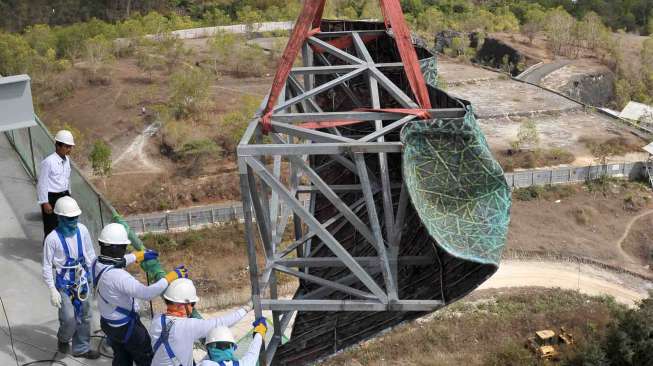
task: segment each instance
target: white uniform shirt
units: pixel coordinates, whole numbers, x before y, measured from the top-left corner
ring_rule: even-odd
[[[56,273],[61,273],[61,267],[66,263],[66,256],[59,237],[56,230],[52,230],[45,239],[43,249],[42,277],[49,288],[55,288],[53,270],[54,265]],[[92,244],[92,240],[88,230],[83,224],[78,223],[78,228],[81,235],[83,251],[87,267],[90,272],[92,264],[96,257],[96,255]],[[71,259],[78,259],[78,253],[77,234],[70,237],[65,237]]]
[[[162,294],[168,286],[168,281],[164,278],[149,286],[143,285],[123,268],[113,268],[103,273],[97,285],[96,290],[98,294],[98,307],[103,318],[110,320],[120,320],[125,318],[125,315],[115,311],[116,305],[127,310],[131,310],[133,298],[146,300],[150,300]],[[95,276],[98,276],[103,269],[110,266],[97,261],[95,268]],[[132,253],[125,255],[127,265],[131,264],[135,262],[135,257]],[[137,302],[134,302],[134,309],[137,313],[139,309]],[[121,324],[108,324],[115,327],[121,326]]]
[[[242,358],[238,360],[240,366],[256,366],[258,361],[259,355],[261,348],[262,338],[260,334],[256,333],[252,341],[246,354]],[[206,357],[198,366],[221,366],[220,364],[211,360]],[[233,366],[233,361],[224,361],[221,363],[225,366]]]
[[[48,203],[48,192],[57,193],[62,192],[67,190],[70,191],[70,177],[71,171],[70,160],[68,157],[64,161],[56,152],[43,159],[40,165],[40,169],[37,186],[38,204]]]
[[[168,342],[177,359],[182,363],[182,366],[193,366],[193,343],[201,338],[205,338],[212,329],[219,326],[231,327],[243,318],[248,312],[244,309],[240,309],[224,316],[208,319],[183,318],[166,315],[166,326],[170,321],[174,321],[174,325],[171,327]],[[159,349],[155,352],[151,366],[179,366],[174,364],[168,356],[162,343]],[[161,314],[157,314],[153,317],[149,332],[153,348],[160,337],[161,333]]]

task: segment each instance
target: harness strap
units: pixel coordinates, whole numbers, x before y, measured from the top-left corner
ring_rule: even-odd
[[[162,314],[160,319],[161,325],[161,333],[159,337],[155,343],[153,347],[153,351],[155,354],[162,344],[167,355],[170,359],[175,365],[183,366],[176,356],[169,343],[169,339],[170,329],[172,328],[173,322],[170,322],[169,326],[166,326],[166,318],[165,314]]]
[[[239,366],[239,361],[237,360],[231,360],[232,364],[232,366]],[[218,364],[221,366],[226,366],[226,363],[223,361],[218,361]]]
[[[132,335],[136,319],[138,318],[137,314],[134,310],[135,299],[133,297],[132,300],[131,309],[124,308],[111,303],[102,295],[98,285],[103,274],[114,268],[113,266],[108,266],[102,269],[96,277],[95,274],[95,270],[97,262],[97,258],[93,264],[93,284],[97,293],[103,301],[109,305],[114,306],[114,311],[125,316],[122,318],[113,320],[102,317],[105,322],[111,325],[121,326],[128,325],[127,331],[123,339],[123,343],[126,343]]]
[[[64,253],[66,260],[64,264],[67,267],[73,267],[74,261],[71,256],[69,248],[64,236],[59,230],[55,229],[61,243]],[[69,277],[68,281],[74,282],[75,278],[75,273],[74,268],[63,268],[61,275],[65,281],[66,273]]]
[[[80,230],[77,228],[75,232],[77,244],[77,258],[73,259],[70,253],[70,250],[63,234],[59,230],[55,229],[62,246],[66,260],[64,264],[65,268],[62,269],[62,273],[57,275],[59,278],[60,286],[68,287],[76,283],[75,266],[81,265],[84,270],[88,281],[90,274],[86,264]],[[65,278],[67,274],[68,279]]]

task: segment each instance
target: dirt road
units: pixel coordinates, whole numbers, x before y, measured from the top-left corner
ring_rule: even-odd
[[[477,290],[522,287],[535,287],[558,288],[576,290],[589,295],[608,295],[614,297],[619,302],[632,306],[639,300],[647,297],[647,289],[653,288],[653,284],[640,279],[603,270],[587,265],[580,265],[569,263],[541,262],[537,261],[503,261],[497,273],[477,289]],[[254,320],[254,313],[250,312],[243,320],[232,329],[236,338],[240,338],[251,329],[251,324]],[[226,314],[238,308],[211,313],[203,314],[209,317]],[[271,318],[271,312],[264,312],[266,317]]]
[[[571,63],[571,60],[558,60],[548,63],[544,63],[527,71],[516,77],[527,82],[538,84],[543,78],[555,71]]]
[[[587,265],[579,264],[530,261],[504,261],[495,275],[479,287],[479,290],[497,288],[534,286],[538,287],[557,288],[576,290],[589,295],[607,295],[612,296],[619,302],[632,306],[637,301],[647,297],[647,291],[653,285],[643,280],[628,276],[609,272]]]
[[[622,256],[628,261],[641,266],[641,259],[633,257],[624,250],[622,245],[625,240],[628,236],[633,226],[638,220],[651,214],[653,214],[653,210],[647,210],[632,218],[630,222],[628,223],[624,232],[620,238],[617,242],[617,247]]]

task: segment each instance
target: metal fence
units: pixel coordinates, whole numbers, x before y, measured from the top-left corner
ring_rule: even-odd
[[[541,169],[514,172],[505,174],[508,185],[513,188],[523,188],[533,186],[552,184],[575,183],[583,182],[596,179],[602,176],[617,177],[625,178],[633,180],[646,176],[646,166],[645,162],[635,162],[633,163],[621,163],[580,167],[563,167],[545,170]]]
[[[37,126],[9,131],[5,133],[21,160],[28,174],[36,181],[40,168],[40,162],[54,151],[54,139],[41,121],[35,116]],[[75,198],[83,212],[79,220],[87,226],[94,239],[104,225],[112,221],[112,214],[114,210],[110,203],[103,198],[89,181],[82,175],[77,166],[73,162],[71,174],[71,195]],[[38,198],[34,196],[35,206]]]
[[[184,209],[156,214],[149,214],[127,217],[127,221],[130,227],[137,233],[141,234],[151,232],[183,231],[192,228],[197,228],[244,219],[242,206],[239,202],[229,206],[221,205]],[[552,184],[577,183],[598,178],[602,176],[619,177],[634,180],[646,175],[645,162],[637,162],[578,167],[565,167],[543,170],[529,170],[504,174],[510,188],[523,188],[533,186]]]

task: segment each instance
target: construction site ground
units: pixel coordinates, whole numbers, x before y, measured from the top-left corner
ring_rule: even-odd
[[[87,174],[123,214],[140,213],[239,200],[239,195],[233,153],[229,151],[220,158],[208,159],[196,173],[184,174],[183,164],[170,158],[163,149],[160,127],[150,117],[154,107],[166,103],[169,94],[168,73],[162,70],[153,72],[151,78],[137,66],[135,57],[119,58],[111,67],[111,83],[107,85],[91,85],[82,80],[81,71],[73,69],[67,77],[78,82],[71,95],[56,103],[46,104],[40,114],[47,125],[56,128],[67,123],[79,129],[84,136],[75,157]],[[645,155],[635,152],[644,142],[610,119],[563,97],[536,87],[509,79],[507,75],[440,57],[439,72],[448,85],[446,90],[454,95],[472,101],[479,118],[479,122],[494,152],[501,161],[505,162],[510,144],[515,139],[522,123],[530,119],[536,122],[540,140],[539,146],[525,146],[526,150],[557,148],[568,155],[562,160],[546,159],[534,165],[540,167],[567,164],[582,166],[597,163],[582,139],[606,140],[612,138],[621,138],[632,147],[628,153],[610,157],[610,161],[620,162],[644,160]],[[272,63],[268,63],[268,68],[262,77],[239,78],[224,72],[212,83],[208,121],[191,127],[191,135],[220,139],[221,130],[218,123],[223,115],[241,108],[243,96],[261,100],[269,89],[274,68]],[[112,148],[113,168],[109,178],[92,177],[87,156],[93,141],[99,139],[106,141]],[[194,51],[183,62],[208,67],[211,55],[206,39],[184,40],[185,46]],[[249,41],[265,49],[279,50],[288,38],[268,37]],[[544,40],[537,39],[528,51],[545,60],[551,59]],[[511,162],[506,165],[509,170],[532,166]],[[517,36],[513,43],[524,49],[530,47]],[[508,40],[514,36],[498,34]]]
[[[632,146],[629,152],[623,155],[609,157],[608,161],[620,162],[646,160],[646,154],[638,148],[647,143],[615,120],[557,94],[532,85],[511,79],[506,75],[469,64],[463,64],[442,57],[438,63],[439,74],[447,84],[446,91],[454,96],[471,101],[478,116],[478,121],[494,153],[500,159],[510,147],[510,143],[515,140],[523,122],[530,120],[535,121],[539,138],[539,146],[527,146],[528,149],[546,148],[544,149],[559,148],[573,155],[572,166],[585,166],[598,163],[585,143],[587,139],[600,142],[619,137],[624,143]]]
[[[239,195],[232,150],[225,152],[222,158],[207,160],[199,171],[192,175],[180,174],[184,164],[172,159],[163,152],[159,121],[153,119],[154,108],[164,106],[169,97],[169,74],[164,70],[153,71],[151,78],[137,66],[135,57],[120,58],[109,66],[111,82],[107,85],[92,85],[83,80],[81,69],[69,70],[67,77],[75,81],[76,86],[70,95],[54,103],[45,104],[39,116],[52,129],[61,127],[67,123],[81,132],[83,141],[77,147],[74,157],[85,173],[123,214],[151,211],[238,199]],[[219,123],[223,115],[241,109],[244,96],[261,101],[271,84],[273,70],[269,65],[266,74],[260,77],[238,77],[222,72],[210,85],[210,103],[207,120],[188,129],[197,138],[213,138],[220,136]],[[93,142],[99,139],[105,141],[112,148],[112,174],[107,178],[93,177],[88,158]],[[184,62],[189,63],[208,63],[207,39],[185,41],[194,52]]]

